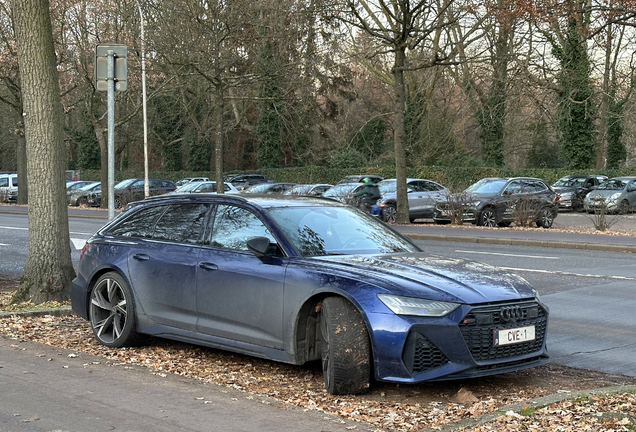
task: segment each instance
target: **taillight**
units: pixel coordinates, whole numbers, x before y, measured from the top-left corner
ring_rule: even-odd
[[[87,242],[83,247],[80,253],[80,260],[81,260],[84,254],[87,250],[89,248],[89,244]]]

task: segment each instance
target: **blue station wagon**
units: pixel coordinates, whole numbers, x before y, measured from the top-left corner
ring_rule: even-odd
[[[327,391],[332,394],[355,394],[367,391],[373,379],[404,383],[483,376],[541,365],[548,361],[546,346],[548,311],[536,292],[524,279],[487,265],[428,254],[380,220],[352,207],[329,199],[293,196],[186,195],[151,197],[124,211],[90,238],[82,251],[78,274],[71,287],[72,309],[90,322],[98,342],[113,348],[142,343],[148,334],[298,365],[320,360]]]

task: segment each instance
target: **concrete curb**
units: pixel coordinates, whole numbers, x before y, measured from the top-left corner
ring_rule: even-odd
[[[625,386],[615,386],[595,389],[552,394],[518,403],[500,407],[495,411],[481,416],[475,419],[464,419],[457,422],[447,424],[438,428],[433,429],[429,428],[421,429],[417,432],[451,432],[459,429],[480,426],[496,421],[500,417],[505,416],[511,412],[518,414],[525,409],[538,409],[566,400],[573,400],[582,397],[599,394],[612,394],[632,391],[636,391],[636,385],[627,385]]]
[[[16,316],[23,317],[39,317],[47,315],[54,316],[67,316],[73,314],[73,312],[70,306],[64,306],[57,308],[35,309],[27,309],[15,311],[0,311],[0,319],[4,318],[8,318]]]
[[[574,249],[628,253],[636,253],[636,245],[605,244],[567,241],[556,241],[523,239],[477,237],[436,234],[424,234],[404,233],[402,234],[414,240],[433,241],[492,244],[541,247],[569,249]]]

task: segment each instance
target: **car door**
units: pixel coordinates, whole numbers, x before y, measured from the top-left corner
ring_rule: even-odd
[[[520,211],[521,200],[522,196],[522,184],[521,180],[511,180],[501,192],[501,198],[497,201],[496,206],[499,217],[497,219],[509,221],[514,220],[516,212]]]
[[[147,208],[141,211],[141,216],[136,221],[140,238],[130,246],[128,261],[129,277],[142,310],[151,319],[160,324],[192,331],[196,330],[196,277],[201,241],[210,205],[201,203],[189,203]],[[156,222],[152,219],[155,213],[160,213]]]
[[[247,242],[250,238],[262,236],[269,238],[271,242],[275,242],[274,236],[256,214],[246,208],[228,204],[222,204],[217,206],[209,231],[208,237],[201,250],[196,280],[197,302],[197,330],[202,333],[237,341],[280,349],[283,345],[283,331],[282,320],[284,296],[285,259],[273,257],[263,261],[247,249]]]
[[[628,200],[632,211],[636,208],[636,179],[633,179],[627,184],[626,191],[627,198]]]

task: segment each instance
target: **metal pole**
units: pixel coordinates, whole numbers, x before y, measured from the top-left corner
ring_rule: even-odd
[[[140,16],[141,24],[141,56],[142,78],[143,113],[144,146],[144,172],[145,174],[144,191],[145,198],[149,196],[148,160],[147,119],[147,103],[145,63],[145,48],[144,25],[144,16],[139,1],[136,1]]]
[[[109,220],[114,218],[114,171],[115,162],[114,139],[114,127],[115,105],[115,99],[114,95],[115,89],[115,65],[114,50],[108,50],[107,69],[107,82],[108,86],[107,93],[107,118],[108,148],[108,216]]]

